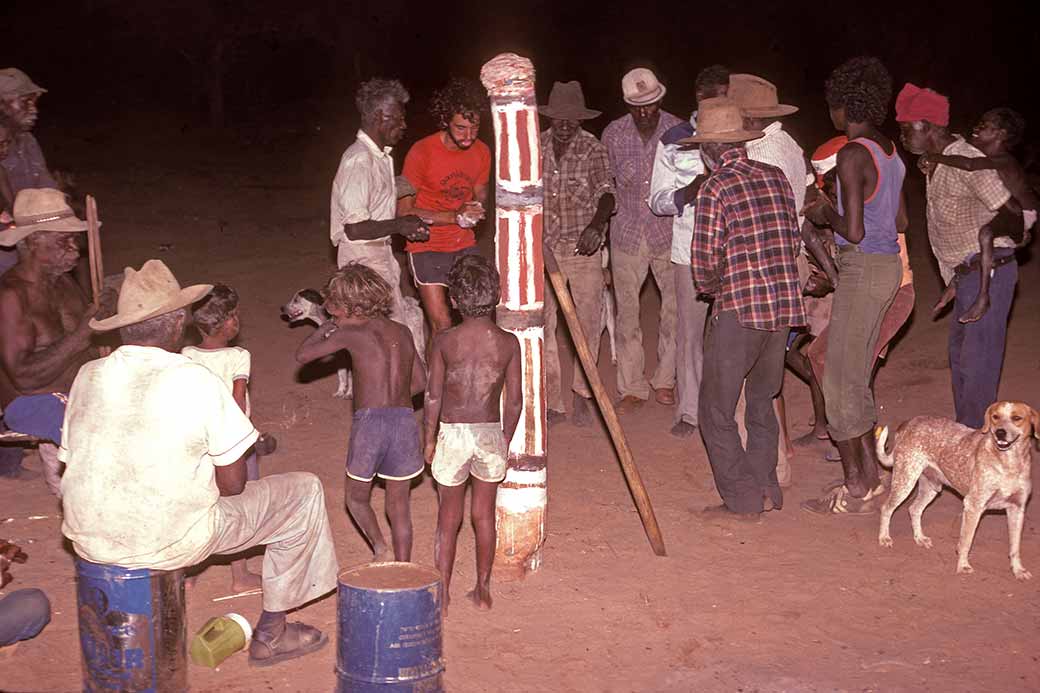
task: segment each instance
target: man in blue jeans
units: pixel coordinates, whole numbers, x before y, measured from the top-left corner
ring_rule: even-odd
[[[949,353],[956,421],[976,429],[982,426],[986,408],[997,399],[1005,347],[1007,324],[1018,275],[1013,242],[1010,238],[995,238],[993,267],[990,290],[990,308],[980,320],[964,324],[958,320],[973,304],[979,292],[978,269],[972,262],[979,251],[978,235],[980,228],[1005,215],[1019,217],[1006,222],[1021,225],[1021,212],[995,170],[967,171],[940,164],[928,175],[927,198],[927,219],[930,244],[945,282],[956,281],[957,285],[949,339]],[[896,99],[896,120],[900,123],[902,143],[910,152],[975,157],[985,155],[958,135],[948,133],[949,101],[934,91],[907,84]]]

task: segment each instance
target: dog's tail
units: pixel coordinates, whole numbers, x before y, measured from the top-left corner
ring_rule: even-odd
[[[878,460],[884,467],[889,468],[893,467],[894,455],[886,450],[886,445],[889,434],[889,430],[888,426],[880,426],[875,428],[876,444],[876,449]]]

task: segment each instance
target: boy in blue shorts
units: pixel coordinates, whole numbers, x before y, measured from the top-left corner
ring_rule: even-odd
[[[388,318],[393,302],[391,286],[374,271],[361,263],[349,263],[334,275],[323,292],[326,310],[333,318],[320,327],[301,344],[296,355],[298,362],[304,363],[330,355],[342,349],[349,351],[354,367],[354,411],[348,452],[346,502],[348,511],[372,547],[376,561],[409,561],[412,547],[412,529],[409,504],[410,480],[423,472],[424,464],[420,449],[419,429],[412,406],[412,396],[424,390],[425,373],[409,331],[405,326]],[[386,544],[370,502],[372,482],[377,475],[384,480],[386,487],[386,513],[389,518],[393,551]]]

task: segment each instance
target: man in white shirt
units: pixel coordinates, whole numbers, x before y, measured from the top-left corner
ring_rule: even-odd
[[[406,319],[400,287],[400,267],[392,252],[391,237],[398,234],[411,241],[423,241],[429,238],[429,227],[418,216],[410,215],[396,218],[397,196],[392,149],[401,139],[406,129],[405,108],[410,96],[398,80],[372,79],[361,84],[356,95],[356,104],[361,117],[361,125],[356,140],[343,154],[332,186],[330,220],[330,238],[337,251],[337,265],[340,269],[350,262],[359,262],[376,271],[393,289],[393,305],[390,318],[410,327],[418,354],[425,354],[421,322]]]
[[[257,545],[267,545],[263,566],[263,608],[249,649],[252,664],[272,664],[315,651],[327,643],[327,636],[309,625],[286,622],[285,613],[336,588],[337,564],[320,481],[312,473],[275,474],[247,484],[244,454],[259,436],[219,376],[178,353],[191,304],[211,290],[210,284],[182,288],[162,261],[148,260],[139,271],[127,268],[114,317],[89,322],[94,331],[119,330],[124,344],[107,357],[84,364],[73,383],[66,409],[59,459],[68,465],[62,481],[64,521],[61,528],[83,560],[135,569],[176,570],[197,564],[212,554],[233,554]]]
[[[698,299],[691,270],[691,245],[694,215],[692,205],[701,184],[706,178],[698,149],[682,147],[677,141],[695,135],[696,111],[688,121],[672,127],[662,135],[657,147],[650,186],[649,206],[656,215],[673,217],[671,260],[675,274],[675,288],[677,316],[676,373],[677,402],[671,434],[682,439],[692,437],[697,432],[699,395],[703,358],[703,336],[708,304]],[[726,96],[729,84],[729,70],[718,64],[700,70],[695,82],[695,96],[698,103],[707,98]]]

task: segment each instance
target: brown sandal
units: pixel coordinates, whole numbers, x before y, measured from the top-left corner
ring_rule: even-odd
[[[255,631],[249,650],[249,665],[254,666],[269,666],[305,655],[321,649],[328,641],[327,636],[316,628],[302,623],[286,623],[281,635],[273,636],[263,631]]]

